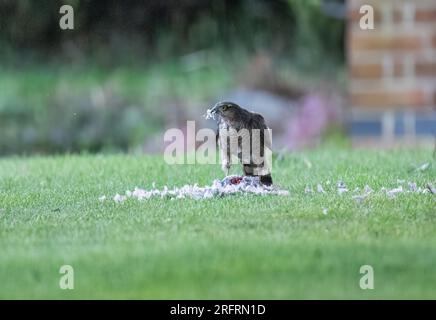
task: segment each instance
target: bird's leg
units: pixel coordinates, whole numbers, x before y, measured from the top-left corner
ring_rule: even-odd
[[[228,176],[230,172],[230,169],[231,165],[229,161],[224,160],[222,163],[222,169],[224,172],[225,174],[226,172],[226,176]]]
[[[227,176],[228,176],[230,172],[231,162],[231,156],[230,143],[229,145],[228,141],[224,141],[224,142],[221,146],[221,152],[222,166],[221,164],[222,169],[226,175]]]

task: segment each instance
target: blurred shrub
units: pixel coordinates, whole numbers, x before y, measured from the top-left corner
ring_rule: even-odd
[[[186,67],[183,63],[174,66],[168,65],[144,69],[120,68],[110,71],[98,68],[79,69],[69,68],[34,68],[23,71],[4,69],[0,71],[0,86],[3,90],[0,94],[0,154],[17,154],[78,152],[85,150],[92,152],[111,151],[131,151],[142,146],[147,138],[159,132],[174,115],[173,105],[196,105],[209,98],[221,88],[227,86],[229,72],[224,65],[216,69],[204,69],[183,71]]]
[[[336,19],[331,16],[333,13],[340,17],[344,9],[340,6],[343,1],[303,0],[288,0],[295,20],[295,32],[293,36],[293,58],[296,59],[295,63],[302,68],[313,68],[317,69],[324,68],[335,68],[344,61],[344,35],[345,25],[343,19]],[[330,15],[326,15],[326,4],[336,4],[336,10],[341,12],[330,12]]]
[[[43,153],[76,152],[87,150],[92,152],[108,150],[128,151],[130,147],[140,145],[146,135],[151,133],[162,121],[159,117],[150,112],[146,114],[145,110],[118,95],[109,88],[94,86],[85,91],[78,93],[80,90],[68,88],[68,84],[53,87],[54,91],[50,90],[41,96],[35,94],[30,97],[39,97],[40,101],[36,100],[30,101],[27,96],[7,101],[0,106],[0,154],[25,153]]]
[[[146,1],[134,0],[117,1],[113,0],[44,0],[40,1],[24,0],[0,0],[0,41],[4,48],[11,48],[32,54],[45,54],[49,51],[54,59],[59,55],[74,59],[92,56],[102,62],[113,63],[123,59],[136,64],[147,59],[166,58],[182,55],[204,49],[219,48],[229,51],[242,49],[251,52],[266,50],[277,56],[297,57],[313,61],[326,56],[338,57],[342,51],[343,22],[332,18],[324,13],[322,0],[216,0],[209,1],[195,0],[150,0]],[[58,25],[60,16],[59,9],[62,4],[71,4],[75,9],[75,30],[61,31]]]
[[[66,117],[64,112],[69,112],[65,110],[61,113],[51,113],[47,117],[33,115],[29,112],[24,112],[11,109],[2,111],[0,123],[2,127],[2,136],[0,140],[0,154],[8,154],[50,153],[69,152],[78,152],[82,150],[87,150],[92,152],[108,150],[110,149],[127,151],[131,140],[131,135],[138,129],[143,128],[141,121],[144,117],[138,113],[139,109],[123,108],[123,112],[117,111],[115,105],[102,113],[90,108],[76,108],[72,117]]]
[[[122,1],[108,0],[0,0],[0,154],[23,153],[47,153],[71,151],[131,150],[142,144],[144,140],[159,131],[167,122],[169,103],[179,106],[198,105],[215,98],[236,82],[237,73],[252,56],[260,53],[269,57],[282,69],[288,66],[319,71],[326,66],[332,68],[343,62],[343,37],[344,23],[325,14],[322,0],[166,0],[126,0]],[[72,4],[75,10],[75,31],[61,31],[58,25],[59,7],[64,4]]]

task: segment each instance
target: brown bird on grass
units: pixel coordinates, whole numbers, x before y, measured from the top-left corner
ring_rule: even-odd
[[[213,118],[217,121],[218,127],[216,138],[220,149],[222,165],[222,168],[228,176],[232,161],[232,156],[236,156],[242,164],[244,174],[248,176],[258,176],[261,183],[268,185],[272,184],[270,160],[272,144],[270,129],[266,126],[265,121],[262,115],[248,111],[234,103],[230,102],[219,102],[213,108],[208,110],[207,116]]]

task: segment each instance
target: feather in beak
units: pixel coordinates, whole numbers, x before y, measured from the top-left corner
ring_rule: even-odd
[[[219,106],[218,104],[215,104],[213,108],[207,109],[206,114],[203,116],[207,119],[214,119],[215,121],[215,117],[217,113]]]

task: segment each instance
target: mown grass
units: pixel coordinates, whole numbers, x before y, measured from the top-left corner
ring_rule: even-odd
[[[149,189],[154,181],[157,187],[182,185],[189,183],[210,184],[213,179],[223,176],[218,166],[182,165],[168,167],[159,156],[93,155],[21,158],[0,159],[0,298],[227,298],[357,298],[436,298],[436,196],[429,194],[403,193],[392,199],[377,191],[361,204],[352,199],[352,192],[338,195],[334,184],[342,179],[350,190],[368,185],[375,189],[398,186],[397,180],[415,181],[419,186],[436,181],[435,165],[424,171],[409,171],[412,165],[431,160],[431,152],[424,150],[400,151],[377,151],[328,149],[287,155],[275,163],[273,174],[277,184],[291,192],[291,197],[234,197],[198,201],[153,199],[142,202],[133,201],[117,204],[112,201],[98,202],[100,195],[112,196],[138,186]],[[373,266],[375,275],[375,290],[362,290],[359,286],[359,267],[365,264]],[[59,289],[59,267],[66,264],[73,266],[75,273],[75,290]],[[303,192],[306,185],[315,186],[322,182],[327,194]]]

